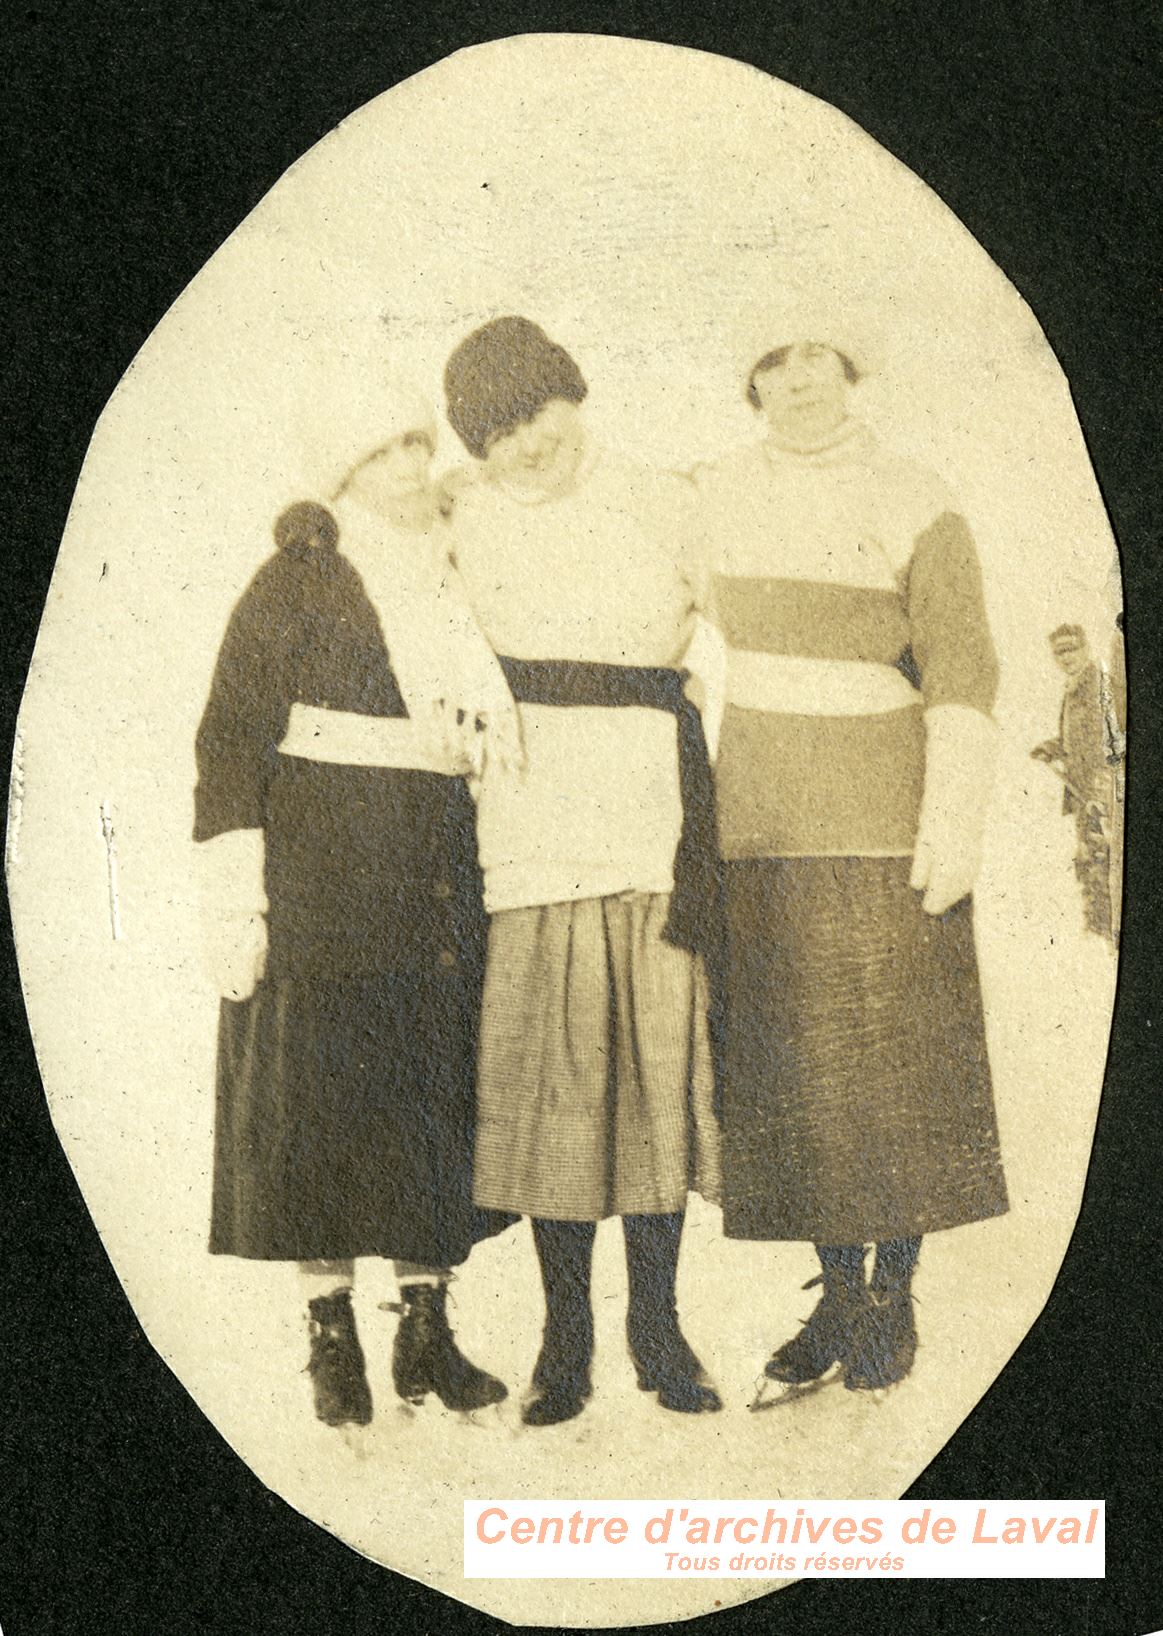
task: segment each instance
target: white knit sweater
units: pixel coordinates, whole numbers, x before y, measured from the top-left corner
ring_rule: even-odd
[[[692,638],[704,586],[692,540],[694,490],[682,478],[645,471],[602,451],[590,451],[569,494],[535,503],[484,480],[461,496],[453,522],[455,558],[475,614],[496,653],[524,659],[578,660],[633,666],[680,664]],[[675,718],[650,708],[520,706],[527,764],[520,776],[488,769],[479,793],[478,826],[487,906],[493,911],[636,891],[667,892],[673,885],[673,863],[681,822]]]

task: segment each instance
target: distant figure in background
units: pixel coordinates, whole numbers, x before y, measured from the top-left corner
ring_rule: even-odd
[[[1054,657],[1067,679],[1061,707],[1058,737],[1035,746],[1031,757],[1052,767],[1064,781],[1063,813],[1074,816],[1076,830],[1075,871],[1082,889],[1086,929],[1117,942],[1119,906],[1121,902],[1123,769],[1125,757],[1125,735],[1117,698],[1126,696],[1121,661],[1117,686],[1109,670],[1094,658],[1081,625],[1063,623],[1049,637]],[[1121,631],[1116,646],[1121,651]]]

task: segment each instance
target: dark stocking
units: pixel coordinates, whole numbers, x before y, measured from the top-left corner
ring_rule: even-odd
[[[541,1350],[533,1376],[534,1398],[526,1406],[523,1417],[527,1424],[544,1425],[564,1421],[579,1413],[591,1390],[590,1376],[594,1339],[590,1290],[595,1224],[591,1222],[562,1222],[534,1218],[532,1225],[545,1294],[546,1317]]]
[[[889,1239],[877,1244],[874,1268],[870,1287],[879,1294],[892,1289],[908,1290],[919,1255],[922,1241],[921,1236]]]
[[[816,1245],[816,1250],[822,1269],[822,1280],[825,1291],[842,1292],[850,1296],[861,1293],[863,1288],[863,1273],[865,1250],[863,1245],[847,1246]]]
[[[629,1291],[627,1334],[641,1389],[658,1392],[662,1405],[680,1412],[701,1412],[721,1407],[719,1398],[707,1383],[700,1363],[681,1333],[676,1309],[676,1279],[684,1212],[652,1215],[626,1215],[623,1219]]]

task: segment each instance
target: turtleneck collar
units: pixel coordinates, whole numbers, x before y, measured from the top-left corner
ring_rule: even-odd
[[[569,483],[563,489],[546,493],[542,490],[526,488],[515,482],[498,479],[493,485],[497,491],[518,504],[532,506],[547,504],[572,496],[586,483],[601,460],[601,447],[595,440],[588,438],[578,465]]]
[[[869,428],[859,419],[848,416],[824,438],[805,443],[777,436],[774,431],[769,432],[763,446],[769,458],[777,464],[787,460],[822,466],[836,465],[863,458],[872,450],[875,441]]]

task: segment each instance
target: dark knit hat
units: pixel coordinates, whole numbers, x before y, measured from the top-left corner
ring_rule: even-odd
[[[1086,636],[1082,626],[1077,624],[1062,624],[1054,629],[1050,634],[1049,640],[1053,648],[1077,648],[1086,646]]]
[[[584,400],[589,388],[571,356],[531,320],[509,315],[486,323],[463,340],[449,357],[444,376],[448,420],[472,456],[484,460],[490,441],[533,419],[548,402],[556,398],[577,404]]]

